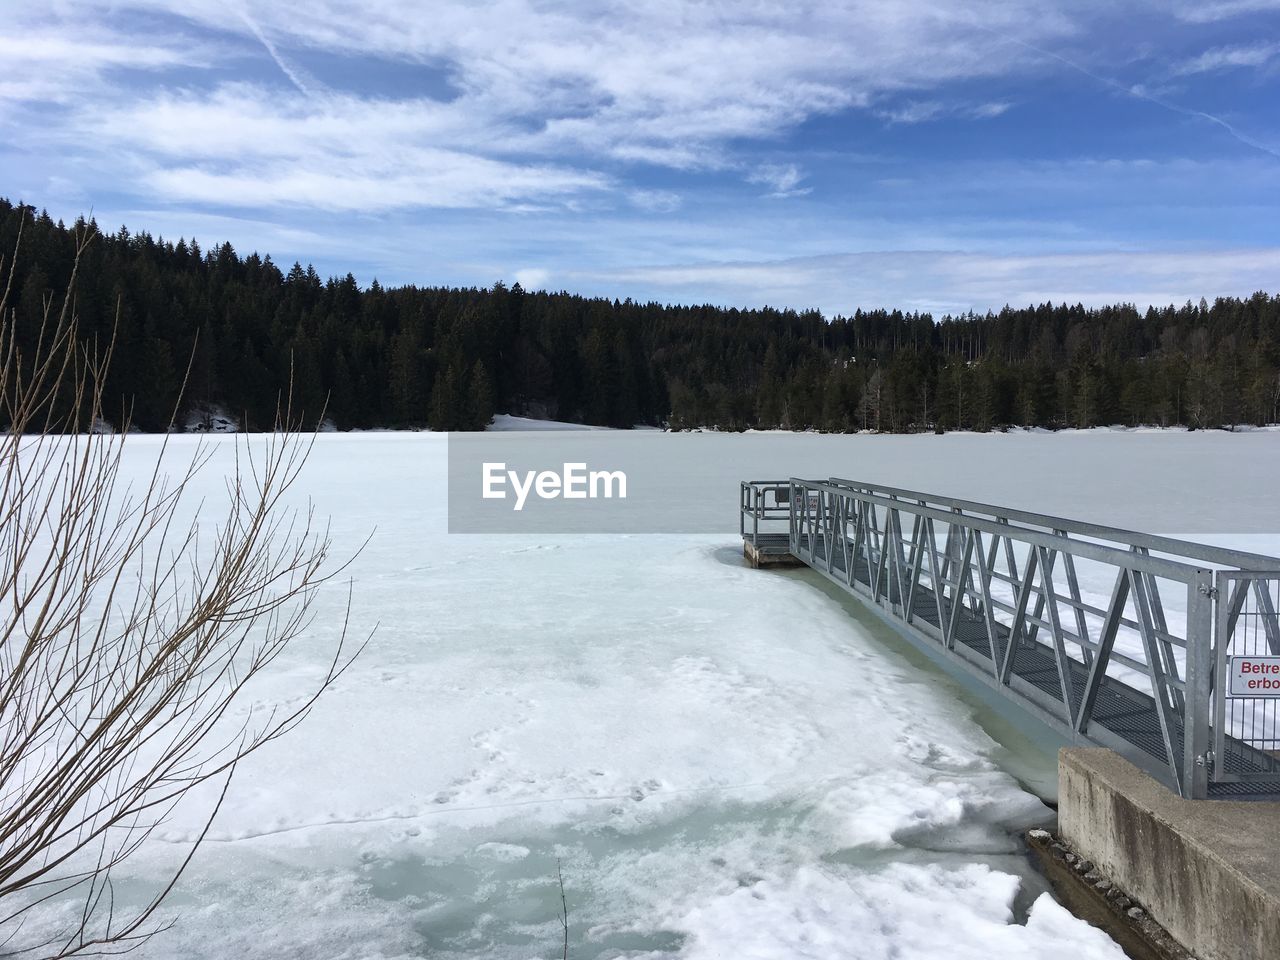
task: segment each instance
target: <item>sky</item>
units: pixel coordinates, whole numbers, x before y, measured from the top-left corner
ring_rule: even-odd
[[[881,306],[941,313],[1043,302],[1166,304],[1280,287],[1280,0],[1172,0],[1141,2],[806,0],[467,0],[311,0],[0,0],[0,193],[68,220],[91,212],[99,224],[271,254],[279,266],[312,262],[323,276],[353,273],[361,283],[488,286],[496,282],[641,300],[810,308],[832,315]]]

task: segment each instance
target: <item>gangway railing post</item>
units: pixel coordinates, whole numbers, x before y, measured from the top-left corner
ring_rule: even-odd
[[[1210,714],[1215,682],[1214,671],[1214,601],[1217,596],[1212,571],[1196,570],[1188,586],[1186,651],[1185,658],[1185,696],[1183,700],[1183,754],[1182,758],[1184,795],[1192,799],[1203,799],[1207,797],[1212,758],[1210,751]]]
[[[748,485],[746,481],[741,481],[740,486],[739,521],[739,532],[740,536],[745,536],[745,512],[747,504],[747,495]]]
[[[793,555],[800,558],[797,534],[796,501],[796,484],[792,481],[788,481],[788,532],[790,548]]]
[[[752,486],[751,491],[751,544],[755,548],[760,542],[760,511],[764,503],[764,490]]]

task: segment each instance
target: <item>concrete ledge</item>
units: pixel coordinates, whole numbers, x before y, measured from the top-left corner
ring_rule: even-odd
[[[1261,960],[1280,957],[1280,803],[1183,800],[1111,750],[1092,748],[1063,748],[1059,755],[1059,833],[1082,855],[1091,860],[1142,905],[1160,925],[1201,960]]]
[[[1036,855],[1040,868],[1060,900],[1074,915],[1107,932],[1131,960],[1197,960],[1178,942],[1109,877],[1104,876],[1093,862],[1071,850],[1064,838],[1054,836],[1042,829],[1032,829],[1025,836],[1029,849]]]
[[[761,549],[755,546],[748,541],[744,541],[744,556],[752,568],[797,567],[804,566],[803,562],[798,559],[788,552],[774,552]]]

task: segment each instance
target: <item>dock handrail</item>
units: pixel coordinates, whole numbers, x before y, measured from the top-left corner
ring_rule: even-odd
[[[957,508],[968,513],[985,513],[997,519],[1042,527],[1198,560],[1224,567],[1240,569],[1280,569],[1280,558],[1206,544],[1193,541],[1060,517],[964,499],[938,496],[898,487],[830,477],[827,483],[898,498],[906,498],[933,505],[943,505],[949,509]]]
[[[775,480],[771,481],[752,480],[740,482],[739,534],[753,546],[758,545],[761,532],[760,527],[761,521],[790,521],[791,512],[789,480]],[[767,503],[771,495],[774,500],[773,505]],[[782,499],[779,503],[778,492],[782,492]],[[751,523],[750,531],[746,528],[749,519]]]
[[[787,481],[743,481],[740,493],[740,534],[753,545],[761,536],[760,523],[785,520],[790,554],[865,601],[918,646],[937,653],[1075,742],[1110,746],[1188,797],[1255,795],[1280,792],[1280,700],[1244,697],[1227,685],[1232,656],[1280,658],[1280,558],[896,487],[839,478],[808,480],[793,477]]]

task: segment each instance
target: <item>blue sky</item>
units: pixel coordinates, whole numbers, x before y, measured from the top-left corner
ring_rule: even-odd
[[[9,0],[0,45],[0,192],[69,219],[91,208],[99,223],[271,253],[278,263],[313,262],[324,275],[352,271],[361,282],[488,285],[496,281],[637,299],[821,308],[829,314],[878,305],[946,312],[1040,301],[1168,303],[1280,287],[1280,0],[1058,4],[1041,0],[894,2],[579,0],[257,2],[253,0]]]

